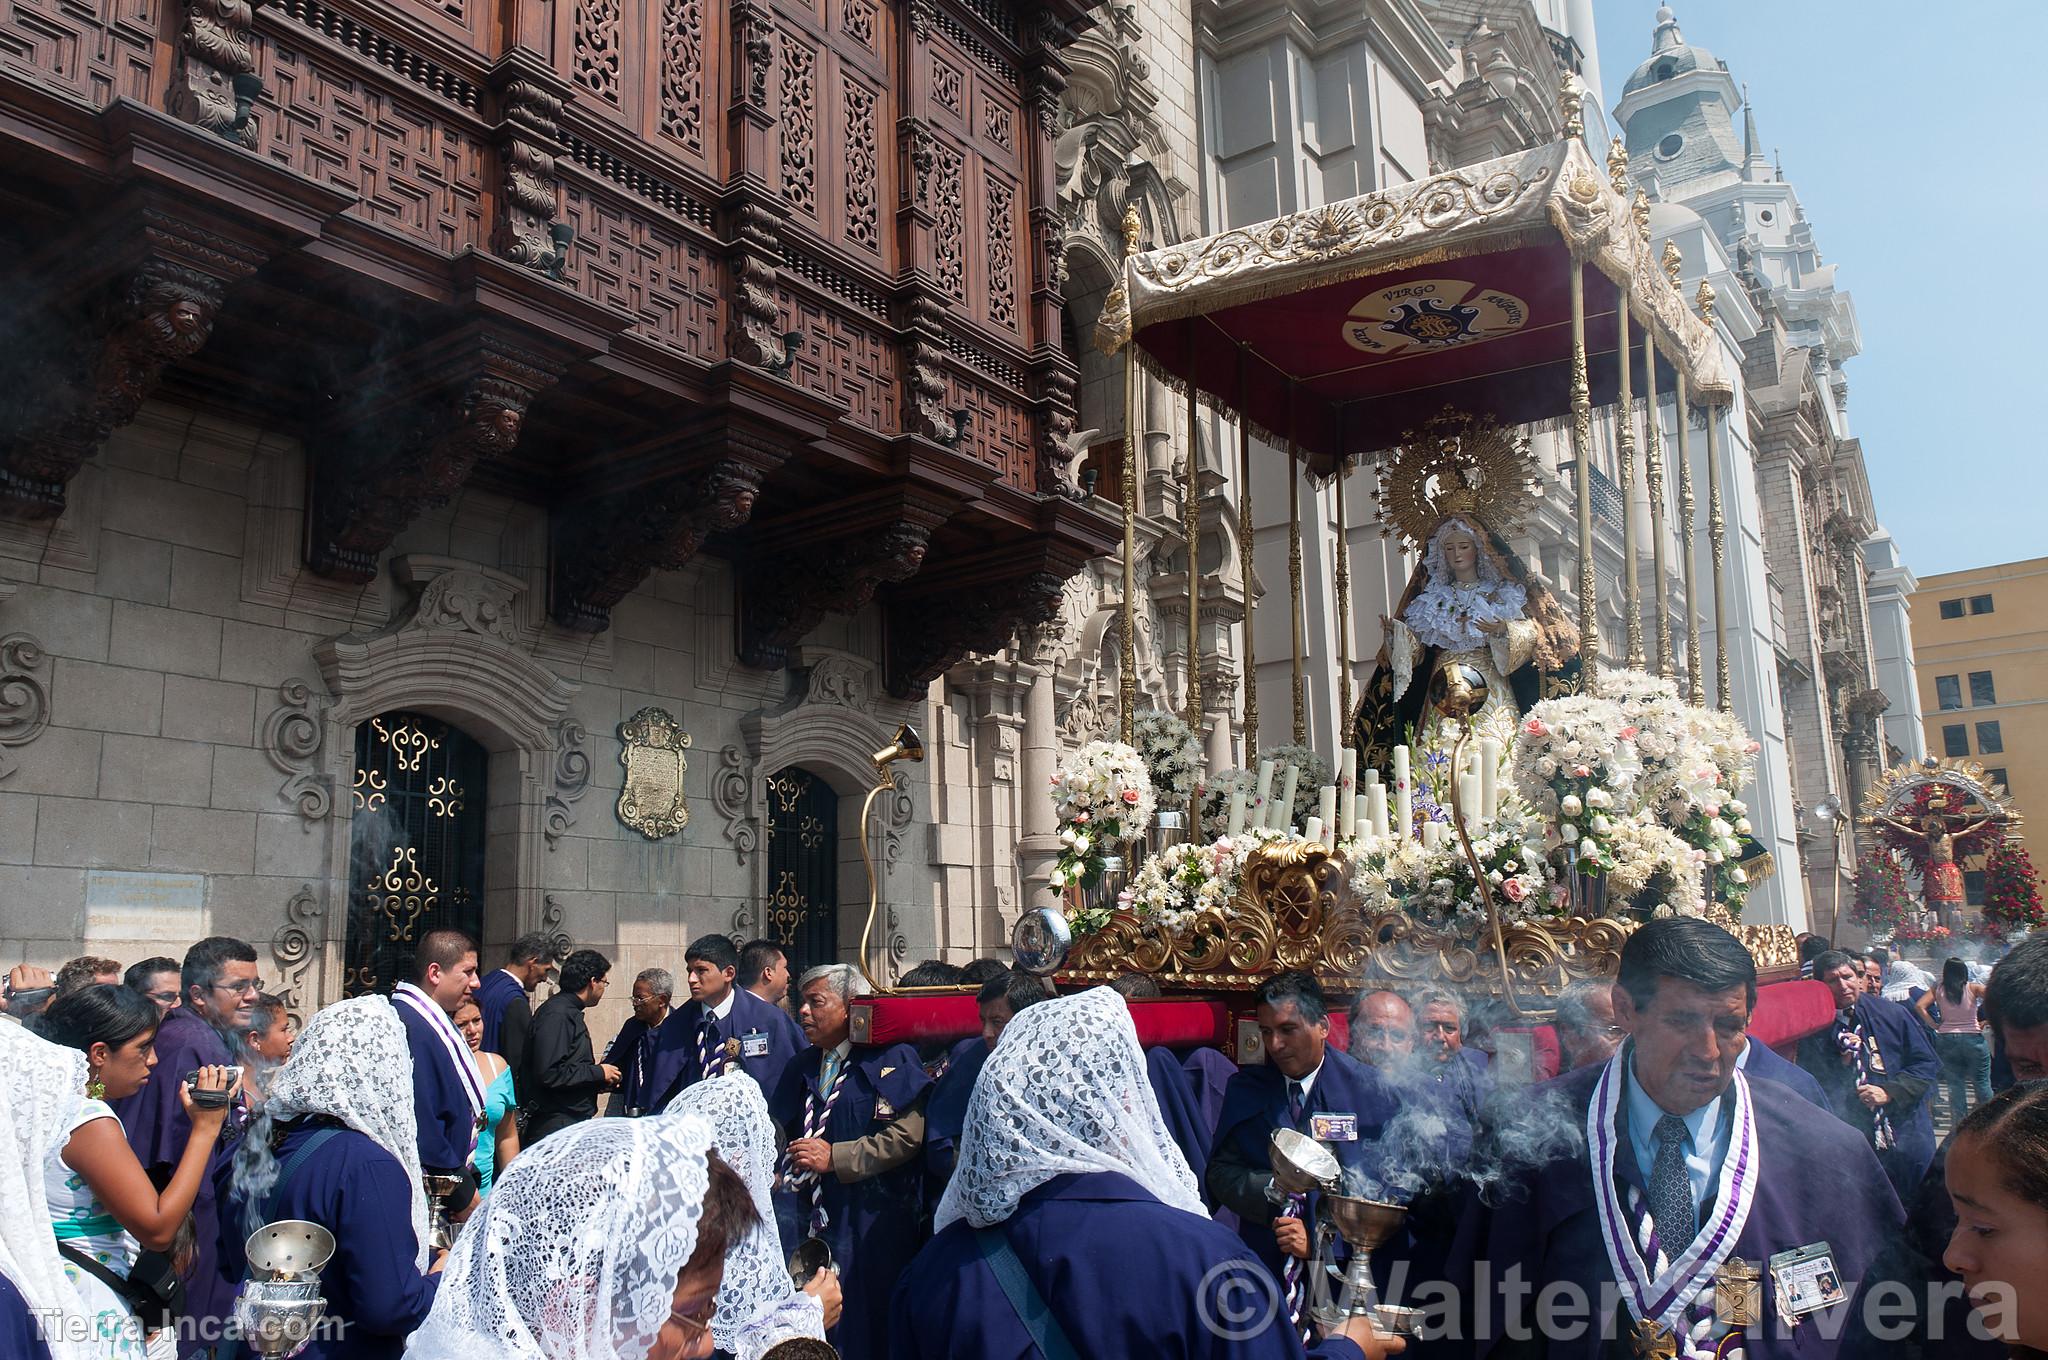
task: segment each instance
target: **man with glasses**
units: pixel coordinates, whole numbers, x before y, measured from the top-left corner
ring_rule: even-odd
[[[1417,1018],[1420,1094],[1442,1113],[1462,1119],[1469,1128],[1476,1125],[1487,1087],[1487,1055],[1463,1046],[1464,1002],[1453,992],[1428,986],[1414,993],[1410,1002]]]
[[[180,963],[175,959],[160,956],[146,959],[129,966],[122,979],[125,986],[149,998],[157,1007],[161,1017],[182,1004]]]
[[[1349,1013],[1347,1047],[1350,1056],[1383,1071],[1398,1072],[1412,1061],[1416,1045],[1415,1016],[1408,1002],[1393,990],[1381,989],[1360,994]]]
[[[113,1105],[139,1161],[156,1185],[166,1185],[181,1160],[191,1133],[191,1122],[179,1097],[185,1075],[208,1066],[234,1065],[241,1035],[248,1030],[262,987],[253,946],[231,937],[208,937],[189,948],[178,974],[183,1003],[164,1012],[155,1040],[157,1063],[153,1079],[136,1094]],[[238,1107],[225,1124],[192,1209],[196,1238],[192,1267],[186,1277],[190,1325],[180,1333],[180,1360],[213,1355],[216,1343],[198,1338],[219,1336],[218,1322],[209,1328],[206,1321],[227,1319],[240,1280],[224,1277],[217,1260],[218,1215],[213,1171],[231,1158],[246,1116]]]

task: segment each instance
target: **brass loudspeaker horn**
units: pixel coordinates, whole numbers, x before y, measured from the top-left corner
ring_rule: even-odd
[[[864,800],[860,823],[862,836],[860,846],[870,888],[870,904],[859,947],[858,965],[869,985],[878,991],[887,989],[869,967],[869,949],[872,930],[879,910],[879,884],[869,844],[870,815],[877,798],[894,787],[890,766],[900,760],[923,762],[926,749],[921,738],[908,723],[897,728],[891,744],[873,754],[872,759],[877,771],[877,781]]]

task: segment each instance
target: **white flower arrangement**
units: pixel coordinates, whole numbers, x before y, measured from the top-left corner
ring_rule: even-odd
[[[1212,841],[1227,835],[1230,803],[1234,794],[1240,790],[1244,793],[1248,816],[1253,811],[1252,801],[1256,792],[1256,775],[1250,771],[1232,768],[1211,774],[1197,790],[1201,811],[1201,821],[1197,833],[1200,837]]]
[[[1096,741],[1068,755],[1057,768],[1050,791],[1060,823],[1061,852],[1049,879],[1055,892],[1093,887],[1100,879],[1112,844],[1141,838],[1149,828],[1155,811],[1155,794],[1143,760],[1135,749],[1123,743]]]
[[[1154,922],[1175,935],[1184,932],[1198,914],[1210,910],[1226,916],[1242,885],[1245,863],[1252,849],[1271,836],[1248,834],[1202,842],[1179,843],[1147,859],[1120,898],[1121,905],[1139,919]]]
[[[1198,736],[1186,722],[1170,712],[1154,709],[1138,713],[1134,721],[1134,742],[1150,776],[1158,806],[1162,809],[1181,810],[1189,808],[1203,754]]]
[[[1621,822],[1611,835],[1613,862],[1607,873],[1610,892],[1636,908],[1649,904],[1658,914],[1701,915],[1705,908],[1703,866],[1707,856],[1668,828],[1644,816]],[[1642,896],[1649,892],[1654,899],[1646,903]]]
[[[1463,849],[1453,833],[1427,851],[1416,839],[1399,837],[1359,843],[1351,857],[1351,883],[1367,914],[1399,909],[1462,936],[1473,937],[1486,921],[1486,896],[1479,891]],[[1505,920],[1516,922],[1558,914],[1554,899],[1554,876],[1542,845],[1543,825],[1521,806],[1509,804],[1473,843],[1473,849],[1487,875],[1489,886]]]
[[[1512,765],[1514,790],[1524,804],[1553,825],[1556,841],[1575,855],[1577,867],[1583,872],[1604,873],[1611,861],[1611,828],[1633,808],[1641,763],[1625,730],[1629,725],[1619,703],[1596,694],[1562,697],[1541,702],[1525,715],[1519,728]]]

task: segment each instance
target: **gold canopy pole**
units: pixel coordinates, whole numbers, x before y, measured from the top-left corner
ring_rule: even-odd
[[[1187,708],[1186,722],[1199,738],[1202,733],[1203,706],[1199,630],[1199,527],[1198,406],[1193,370],[1193,348],[1191,343],[1189,353],[1190,369],[1187,400],[1188,429],[1183,496],[1183,529],[1187,552],[1188,602],[1187,646],[1188,658]]]
[[[1290,429],[1288,456],[1289,472],[1290,550],[1289,554],[1290,608],[1292,635],[1292,666],[1291,677],[1294,744],[1307,744],[1305,697],[1305,633],[1303,591],[1303,565],[1299,495],[1298,442]],[[1292,407],[1290,402],[1290,428],[1292,424]]]
[[[1136,337],[1125,348],[1125,433],[1121,482],[1124,519],[1120,656],[1120,683],[1121,737],[1126,744],[1134,744],[1137,693],[1135,631],[1137,480],[1136,470],[1137,442]],[[1122,221],[1126,277],[1128,281],[1129,260],[1137,254],[1141,220],[1134,204],[1126,208]]]
[[[1717,706],[1723,713],[1733,713],[1733,707],[1727,641],[1725,589],[1726,529],[1724,514],[1715,412],[1710,408],[1707,413],[1707,462],[1709,497],[1708,525],[1712,558],[1712,585],[1715,615]],[[1703,279],[1695,296],[1702,318],[1711,329],[1715,325],[1713,311],[1715,294],[1710,284]]]
[[[1686,653],[1688,660],[1688,702],[1695,707],[1705,707],[1705,686],[1701,660],[1700,619],[1696,581],[1694,528],[1696,505],[1689,455],[1689,398],[1687,380],[1680,369],[1675,384],[1675,455],[1678,467],[1683,587],[1686,601]],[[1682,259],[1675,244],[1667,240],[1661,263],[1675,291],[1681,278]]]
[[[1254,590],[1254,530],[1253,525],[1249,420],[1242,410],[1246,394],[1244,347],[1240,344],[1239,363],[1239,461],[1238,514],[1239,563],[1244,595],[1243,641],[1244,739],[1243,766],[1250,769],[1256,749],[1259,723],[1257,689],[1256,652],[1253,623]]]
[[[1575,253],[1570,259],[1569,291],[1572,321],[1572,437],[1575,461],[1575,490],[1578,566],[1578,624],[1583,684],[1589,687],[1598,669],[1597,578],[1593,549],[1590,449],[1591,443],[1591,406],[1586,343],[1585,304],[1582,262]]]
[[[1348,455],[1341,460],[1335,481],[1337,538],[1335,560],[1335,580],[1340,668],[1340,747],[1351,745],[1350,733],[1352,705],[1350,577],[1348,559],[1348,536],[1346,492],[1352,462]]]
[[[1618,393],[1615,420],[1616,446],[1623,525],[1624,604],[1626,628],[1626,665],[1632,669],[1643,669],[1644,659],[1637,554],[1637,526],[1634,498],[1636,443],[1629,328],[1631,322],[1630,287],[1626,282],[1618,290],[1617,323]],[[1608,158],[1611,186],[1627,205],[1629,197],[1628,157],[1619,136],[1612,143]]]
[[[1656,349],[1653,329],[1646,325],[1643,344],[1645,407],[1645,470],[1652,539],[1653,579],[1651,602],[1654,611],[1657,676],[1670,677],[1674,670],[1673,656],[1666,599],[1667,572],[1665,482],[1661,437],[1661,425],[1656,384]],[[1634,202],[1639,245],[1647,252],[1649,236],[1647,197],[1639,191]]]

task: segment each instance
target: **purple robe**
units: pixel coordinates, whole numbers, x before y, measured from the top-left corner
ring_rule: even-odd
[[[306,1158],[270,1196],[265,1221],[295,1219],[319,1223],[335,1235],[335,1254],[319,1272],[329,1317],[347,1322],[334,1338],[315,1341],[301,1353],[301,1360],[395,1360],[403,1354],[405,1337],[423,1322],[432,1305],[441,1276],[423,1274],[417,1269],[408,1180],[398,1160],[362,1133],[329,1124],[339,1130]],[[229,1229],[220,1234],[221,1259],[239,1277],[244,1271],[243,1201],[225,1170],[220,1175]],[[280,1171],[316,1127],[316,1121],[302,1120],[289,1125],[276,1153]]]
[[[1263,1265],[1278,1278],[1285,1263],[1270,1225],[1281,1211],[1263,1198],[1263,1187],[1271,1177],[1269,1140],[1276,1127],[1296,1127],[1310,1133],[1315,1113],[1354,1115],[1356,1139],[1326,1143],[1347,1172],[1378,1175],[1377,1142],[1401,1109],[1402,1098],[1382,1074],[1328,1044],[1321,1069],[1308,1095],[1299,1126],[1290,1123],[1285,1078],[1278,1068],[1264,1063],[1245,1067],[1231,1080],[1212,1146],[1206,1182],[1210,1203],[1231,1209],[1240,1219],[1238,1235]],[[1307,1222],[1314,1225],[1318,1196],[1311,1194],[1303,1212]]]
[[[1752,1038],[1743,1070],[1754,1080],[1774,1081],[1789,1088],[1812,1104],[1832,1113],[1832,1108],[1824,1091],[1816,1079],[1801,1067],[1785,1059],[1769,1046]]]
[[[694,1042],[694,1035],[686,1035],[679,1011],[672,1009],[653,1030],[636,1017],[627,1021],[606,1051],[602,1062],[619,1068],[622,1082],[614,1097],[613,1112],[628,1114],[658,1113],[662,1107],[658,1097],[678,1085],[686,1061],[686,1048]]]
[[[27,1301],[13,1282],[0,1273],[0,1354],[16,1360],[49,1360],[50,1353],[42,1335],[42,1322],[29,1308]]]
[[[1867,1034],[1875,1038],[1884,1070],[1871,1073],[1871,1081],[1887,1090],[1891,1102],[1884,1107],[1894,1135],[1894,1146],[1876,1152],[1901,1202],[1913,1200],[1933,1158],[1936,1145],[1927,1097],[1940,1073],[1939,1058],[1927,1028],[1903,1005],[1867,995],[1857,1001],[1853,1012]],[[1870,1141],[1874,1138],[1875,1114],[1857,1098],[1856,1065],[1843,1062],[1836,1038],[1838,1023],[1800,1041],[1798,1064],[1817,1079],[1836,1115]]]
[[[1222,1287],[1223,1276],[1242,1282],[1268,1273],[1227,1230],[1204,1218],[1167,1206],[1122,1174],[1102,1172],[1057,1176],[1024,1196],[1015,1214],[992,1230],[1007,1238],[1031,1282],[1079,1354],[1086,1357],[1144,1357],[1148,1360],[1297,1360],[1307,1354],[1323,1360],[1359,1360],[1361,1351],[1348,1340],[1325,1341],[1308,1352],[1283,1320],[1235,1331],[1218,1324],[1247,1298],[1271,1297],[1278,1284],[1270,1278],[1238,1291]],[[980,1251],[974,1229],[960,1220],[933,1237],[904,1272],[893,1297],[890,1354],[900,1360],[1036,1360],[1039,1354]]]
[[[186,1074],[205,1066],[237,1063],[221,1033],[191,1009],[181,1006],[167,1013],[160,1025],[154,1047],[158,1062],[149,1082],[137,1093],[112,1104],[139,1162],[159,1187],[167,1185],[183,1155],[192,1127],[177,1094]],[[230,1117],[210,1159],[191,1210],[197,1237],[192,1266],[186,1280],[189,1318],[201,1321],[228,1317],[239,1285],[239,1275],[226,1272],[214,1249],[220,1221],[212,1176],[231,1159],[246,1117],[239,1108]],[[188,1331],[179,1348],[180,1357],[193,1356],[203,1345]]]
[[[1192,1085],[1179,1059],[1169,1048],[1157,1047],[1146,1050],[1148,1078],[1168,1132],[1185,1157],[1199,1186],[1205,1176],[1212,1139],[1211,1127],[1205,1118]]]
[[[412,1082],[422,1170],[454,1173],[466,1166],[477,1139],[477,1113],[472,1109],[464,1082],[453,1066],[453,1060],[434,1025],[408,1005],[394,1002],[393,1008],[405,1026],[412,1063]]]
[[[1746,1338],[1746,1360],[1830,1357],[1854,1350],[1854,1326],[1836,1326],[1856,1310],[1858,1289],[1896,1246],[1904,1215],[1865,1139],[1838,1121],[1816,1118],[1813,1107],[1785,1086],[1767,1080],[1750,1083],[1761,1165],[1753,1204],[1732,1253],[1761,1272],[1765,1325]],[[1430,1352],[1488,1354],[1497,1345],[1513,1355],[1588,1359],[1625,1352],[1632,1323],[1624,1308],[1614,1320],[1596,1317],[1603,1289],[1615,1288],[1596,1208],[1589,1151],[1580,1137],[1576,1146],[1514,1176],[1488,1206],[1470,1203],[1448,1282],[1489,1310],[1483,1325],[1465,1312],[1461,1344]],[[1777,1288],[1766,1267],[1769,1257],[1824,1241],[1831,1247],[1849,1302],[1779,1334]],[[1518,1345],[1504,1336],[1509,1320],[1500,1283],[1518,1269],[1521,1327],[1533,1332],[1538,1314],[1533,1301],[1552,1283],[1570,1283],[1587,1302],[1575,1314],[1557,1311],[1558,1331],[1575,1320],[1578,1336],[1537,1337]],[[1530,1092],[1530,1100],[1554,1100],[1581,1131],[1604,1063],[1575,1071]],[[1644,1176],[1623,1132],[1614,1168],[1619,1181],[1646,1192]],[[1528,1101],[1499,1113],[1510,1126],[1526,1117]],[[1475,1255],[1492,1287],[1475,1288]],[[1411,1303],[1429,1309],[1428,1285]],[[1622,1339],[1603,1349],[1603,1329]]]
[[[713,1020],[718,1043],[736,1039],[743,1044],[739,1062],[772,1101],[790,1061],[808,1046],[801,1029],[785,1010],[743,988],[735,988],[732,1006],[722,1021]],[[679,1024],[679,1039],[684,1051],[680,1073],[659,1103],[664,1106],[680,1090],[703,1078],[698,1059],[698,1028],[706,1007],[694,1000],[683,1005],[672,1018]],[[745,1050],[751,1040],[766,1039],[766,1052],[749,1055]]]
[[[511,1061],[513,1056],[500,1047],[508,1008],[516,1002],[527,1010],[527,1019],[530,1024],[531,1013],[528,994],[520,980],[503,968],[491,973],[480,982],[474,995],[483,1020],[482,1051],[497,1053]]]
[[[958,1142],[964,1130],[968,1103],[977,1078],[992,1050],[978,1035],[959,1041],[950,1052],[944,1070],[933,1086],[926,1105],[925,1168],[935,1198],[949,1179],[957,1160]]]
[[[1222,1112],[1225,1091],[1231,1078],[1237,1074],[1238,1067],[1227,1055],[1213,1048],[1198,1047],[1186,1053],[1182,1061],[1212,1140]]]
[[[830,1219],[822,1235],[839,1267],[844,1303],[842,1318],[830,1339],[844,1360],[876,1360],[891,1353],[887,1334],[890,1300],[898,1275],[919,1247],[923,1171],[915,1159],[878,1175],[848,1184],[829,1172],[823,1179],[822,1204]],[[855,1142],[877,1132],[895,1117],[909,1112],[927,1093],[931,1083],[911,1045],[899,1044],[886,1048],[854,1046],[846,1057],[847,1072],[821,1136],[831,1143]],[[815,1092],[824,1051],[812,1046],[785,1065],[776,1091],[770,1095],[770,1111],[786,1142],[802,1136],[807,1093]],[[785,1253],[792,1252],[807,1235],[810,1195],[808,1187],[796,1192],[778,1191],[774,1197]]]

